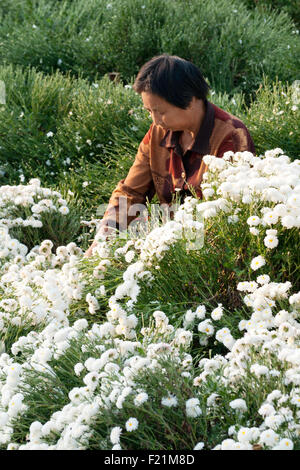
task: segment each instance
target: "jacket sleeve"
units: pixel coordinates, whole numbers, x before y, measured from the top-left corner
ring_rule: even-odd
[[[147,200],[151,200],[155,194],[155,190],[150,167],[149,156],[149,151],[152,125],[140,144],[133,164],[130,169],[125,179],[119,181],[109,200],[108,206],[106,210],[103,218],[100,224],[100,232],[110,232],[115,229],[122,230],[126,230],[131,221],[135,219],[141,211]]]
[[[255,154],[255,147],[252,139],[247,129],[244,125],[243,127],[238,127],[233,130],[230,135],[225,138],[219,147],[217,154],[217,157],[223,157],[224,153],[228,151],[238,152],[247,151],[251,152],[251,153]]]

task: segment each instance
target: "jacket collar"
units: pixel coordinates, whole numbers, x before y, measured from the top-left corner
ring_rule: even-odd
[[[215,114],[213,104],[206,100],[205,102],[206,108],[206,112],[203,121],[196,137],[191,151],[201,154],[209,154],[210,150],[209,140],[213,130],[214,124],[214,118]],[[177,154],[182,155],[182,151],[179,142],[179,138],[182,131],[175,131],[167,130],[165,135],[161,141],[160,146],[168,148],[174,148]]]

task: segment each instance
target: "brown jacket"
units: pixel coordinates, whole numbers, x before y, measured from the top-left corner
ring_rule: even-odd
[[[205,116],[192,148],[183,156],[179,141],[180,132],[166,131],[160,127],[152,124],[149,130],[140,144],[135,160],[126,177],[120,181],[111,196],[108,207],[101,224],[102,227],[112,226],[122,230],[127,228],[129,223],[137,216],[135,209],[130,216],[130,207],[136,204],[144,204],[147,200],[151,201],[152,197],[156,193],[161,204],[170,204],[175,190],[179,189],[186,194],[190,185],[194,188],[198,197],[202,198],[201,187],[202,177],[207,168],[202,157],[207,154],[222,157],[225,152],[230,150],[234,152],[245,151],[255,152],[254,144],[248,131],[242,121],[207,101]],[[124,211],[121,205],[125,202],[127,206]]]

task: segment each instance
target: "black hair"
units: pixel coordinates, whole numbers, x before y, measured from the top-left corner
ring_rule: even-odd
[[[193,64],[193,63],[179,57],[166,54],[162,54],[153,58],[142,66],[135,80],[133,87],[136,92],[140,94],[143,92],[149,92],[157,95],[173,105],[183,109],[188,107],[193,97],[206,101],[207,96],[210,88],[198,67]]]

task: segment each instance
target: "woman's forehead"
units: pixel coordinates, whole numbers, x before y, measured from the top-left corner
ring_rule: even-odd
[[[144,107],[149,109],[156,110],[169,107],[173,107],[172,105],[162,98],[157,95],[147,92],[142,92],[141,94],[144,106]]]

